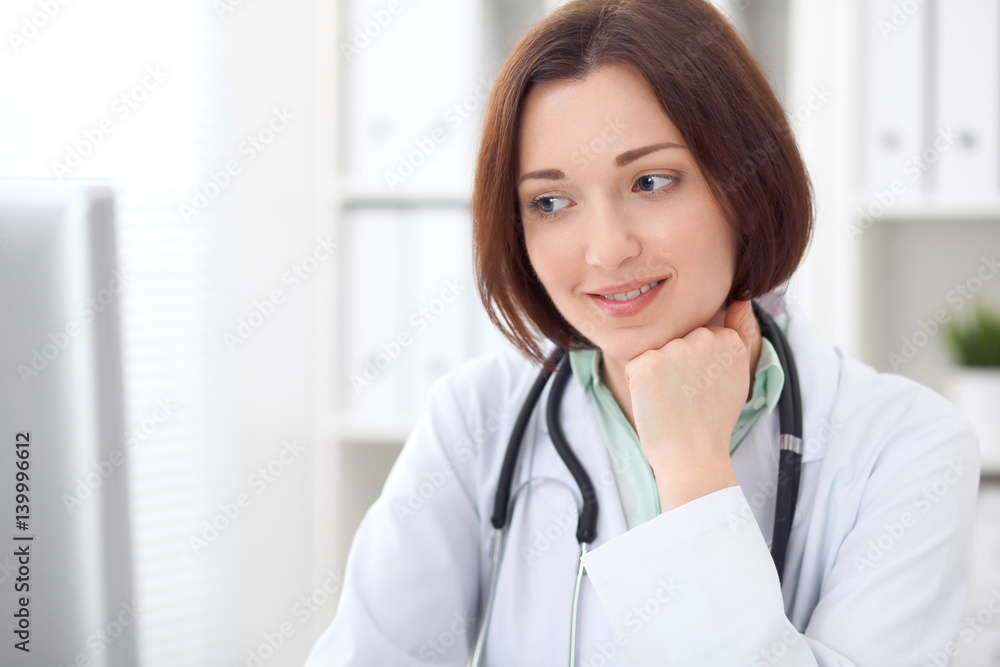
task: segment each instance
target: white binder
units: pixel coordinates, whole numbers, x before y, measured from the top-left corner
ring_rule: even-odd
[[[936,115],[939,128],[951,128],[957,138],[948,149],[941,152],[937,167],[936,180],[938,195],[945,200],[995,200],[1000,193],[1000,4],[995,0],[949,0],[936,5],[935,33],[937,46],[936,77]]]
[[[345,409],[359,418],[397,416],[401,408],[397,377],[402,373],[405,354],[393,355],[393,343],[403,329],[403,309],[407,298],[408,250],[401,236],[400,217],[396,207],[353,209],[344,217],[345,246],[342,288],[342,297],[344,305],[342,322],[344,342],[342,388]]]
[[[901,182],[902,188],[897,187],[896,201],[912,201],[923,192],[928,182],[926,171],[914,171],[911,158],[922,151],[927,120],[925,116],[927,76],[926,11],[917,11],[904,20],[894,13],[898,8],[898,0],[869,0],[864,24],[866,32],[864,140],[865,144],[865,173],[863,189],[871,200],[875,200],[878,194],[891,189],[894,182]]]
[[[474,354],[473,319],[478,298],[472,277],[471,260],[471,225],[467,211],[459,207],[422,209],[407,216],[407,222],[416,231],[410,251],[418,261],[417,270],[412,278],[416,298],[407,310],[408,329],[413,334],[411,382],[407,392],[409,399],[404,409],[415,417],[422,411],[432,383],[443,374],[456,368]]]

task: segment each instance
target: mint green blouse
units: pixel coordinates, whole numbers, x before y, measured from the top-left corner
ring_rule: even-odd
[[[628,529],[661,514],[659,494],[652,470],[642,451],[637,434],[609,389],[601,379],[599,370],[602,357],[600,350],[570,350],[570,362],[574,376],[597,407],[598,420],[608,450]],[[730,453],[734,451],[761,414],[765,411],[770,414],[777,404],[784,382],[784,374],[774,348],[767,339],[763,337],[751,397],[744,405],[731,436]],[[774,319],[783,332],[788,320],[783,314]]]

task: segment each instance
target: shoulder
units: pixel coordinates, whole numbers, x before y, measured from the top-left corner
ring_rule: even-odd
[[[540,366],[513,348],[506,347],[498,351],[481,354],[470,359],[439,377],[433,384],[430,392],[432,396],[445,392],[454,392],[465,398],[489,399],[518,393],[522,387],[531,385],[540,371]]]
[[[831,421],[833,432],[830,446],[842,461],[849,461],[850,469],[867,471],[869,476],[881,473],[889,484],[904,484],[902,479],[890,479],[896,476],[930,479],[939,478],[945,470],[958,468],[976,472],[967,477],[970,485],[977,481],[980,462],[979,439],[974,427],[955,404],[929,387],[905,376],[879,371],[837,346],[836,351],[841,360],[838,388]]]
[[[978,440],[972,426],[956,405],[931,388],[902,375],[881,372],[854,356],[840,345],[831,344],[800,314],[795,315],[789,328],[789,341],[795,353],[803,399],[805,449],[816,458],[832,456],[857,463],[867,461],[870,465],[889,448],[898,448],[903,456],[920,456],[931,450],[978,461]]]
[[[841,384],[839,394],[840,402],[856,414],[863,412],[881,414],[889,421],[894,417],[910,416],[920,422],[942,420],[967,421],[955,404],[931,388],[912,379],[898,374],[879,371],[840,348],[836,348],[842,359]]]
[[[442,375],[432,384],[427,399],[426,410],[433,414],[445,411],[458,411],[467,429],[474,432],[485,424],[512,423],[517,414],[511,415],[527,395],[540,371],[540,366],[514,348],[505,347],[500,350],[476,356]]]
[[[936,458],[959,459],[979,465],[979,450],[978,437],[973,426],[955,404],[929,387],[907,377],[892,373],[880,372],[844,351],[838,350],[843,360],[836,414],[836,418],[846,432],[857,435],[856,443],[868,450],[862,454],[884,457],[894,455],[912,457],[932,455]]]

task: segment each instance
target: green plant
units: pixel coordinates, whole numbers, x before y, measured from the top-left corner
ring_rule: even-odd
[[[1000,366],[1000,315],[989,307],[977,303],[972,317],[966,322],[951,321],[946,325],[945,332],[949,348],[956,363],[966,366]]]

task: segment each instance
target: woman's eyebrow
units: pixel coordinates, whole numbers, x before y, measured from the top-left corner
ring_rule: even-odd
[[[660,150],[672,148],[687,149],[686,146],[671,142],[664,142],[630,150],[618,155],[615,159],[615,163],[616,167],[623,167],[640,158],[650,153]],[[561,180],[565,179],[565,174],[561,170],[555,169],[545,169],[527,173],[521,176],[518,181],[518,185],[529,179],[554,180]]]
[[[666,142],[655,144],[640,148],[630,150],[618,155],[615,159],[616,168],[626,166],[632,162],[650,153],[660,150],[670,148],[678,148],[687,150],[685,146],[671,142]]]
[[[524,181],[530,179],[555,180],[561,180],[565,178],[565,174],[561,170],[555,169],[544,169],[527,173],[521,176],[518,181],[518,185]]]

